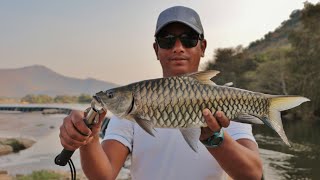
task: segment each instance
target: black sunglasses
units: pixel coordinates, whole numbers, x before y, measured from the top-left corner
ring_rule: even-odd
[[[202,40],[201,35],[193,33],[182,33],[184,34],[176,35],[169,34],[162,36],[160,36],[156,37],[156,41],[161,49],[170,49],[174,46],[177,39],[179,39],[182,44],[185,48],[192,48],[196,46],[198,42],[198,40]]]

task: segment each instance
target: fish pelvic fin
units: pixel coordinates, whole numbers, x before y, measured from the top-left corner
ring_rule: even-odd
[[[154,128],[154,126],[151,121],[135,117],[136,118],[134,118],[138,125],[145,131],[152,136],[155,137],[154,133],[152,132],[157,131]]]
[[[298,106],[304,102],[310,101],[309,99],[304,97],[298,96],[283,96],[267,95],[270,100],[270,105],[268,115],[268,117],[262,117],[261,119],[264,123],[272,128],[279,135],[286,145],[291,146],[287,137],[284,131],[280,112],[286,110],[293,108],[297,106]]]
[[[189,145],[194,152],[198,152],[198,143],[201,132],[201,129],[199,128],[183,128],[179,129],[188,145]]]
[[[253,124],[264,124],[262,120],[260,118],[253,115],[252,115],[245,113],[238,113],[234,119],[232,119],[232,121],[244,123]]]
[[[187,76],[189,76],[198,80],[200,83],[205,84],[212,85],[216,85],[211,79],[216,76],[216,75],[220,73],[219,71],[213,70],[206,70],[208,71],[203,71],[192,73]]]

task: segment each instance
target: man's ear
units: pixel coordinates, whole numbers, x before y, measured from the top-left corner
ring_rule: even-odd
[[[201,39],[201,44],[200,48],[201,46],[201,50],[202,52],[201,57],[204,57],[206,48],[207,46],[207,42],[204,38],[202,41]]]
[[[157,60],[159,60],[158,53],[158,46],[156,42],[154,42],[153,45],[154,50],[157,58]]]

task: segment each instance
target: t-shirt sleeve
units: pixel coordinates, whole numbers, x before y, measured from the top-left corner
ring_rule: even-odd
[[[105,135],[103,139],[103,141],[106,140],[117,140],[128,148],[130,152],[132,151],[133,137],[134,127],[134,123],[130,121],[121,119],[115,116],[113,116],[110,120],[108,126],[105,131]]]
[[[235,140],[242,139],[247,139],[251,140],[256,143],[256,141],[253,135],[252,130],[252,125],[250,124],[241,123],[237,122],[230,121],[230,125],[226,128],[225,127],[225,131]]]

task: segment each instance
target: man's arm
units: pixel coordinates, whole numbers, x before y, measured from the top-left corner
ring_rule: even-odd
[[[81,164],[84,172],[88,179],[93,179],[97,180],[102,179],[115,179],[125,161],[127,156],[129,152],[128,148],[123,145],[118,141],[108,140],[104,141],[101,146],[99,139],[99,133],[105,114],[101,114],[99,123],[93,126],[90,130],[85,124],[83,120],[84,113],[80,111],[72,111],[69,116],[65,117],[63,123],[60,128],[60,140],[63,147],[68,150],[75,150],[79,148],[80,152]]]
[[[248,139],[240,139],[236,141],[226,132],[224,132],[224,140],[220,146],[215,148],[208,148],[208,150],[214,157],[230,177],[234,179],[247,179],[245,180],[254,179],[261,179],[262,175],[262,162],[260,158],[258,150],[258,146],[252,141]],[[229,126],[229,121],[223,112],[217,112],[214,117],[211,113],[205,112],[208,110],[204,110],[204,115],[209,129],[213,132],[219,131],[221,127],[225,127]],[[204,139],[208,133],[208,129],[204,129],[200,139]]]
[[[128,148],[121,143],[115,140],[104,140],[100,145],[98,137],[97,140],[89,145],[84,146],[80,148],[80,152],[82,168],[88,179],[103,180],[111,180],[116,179],[117,176],[126,159],[129,152]]]

